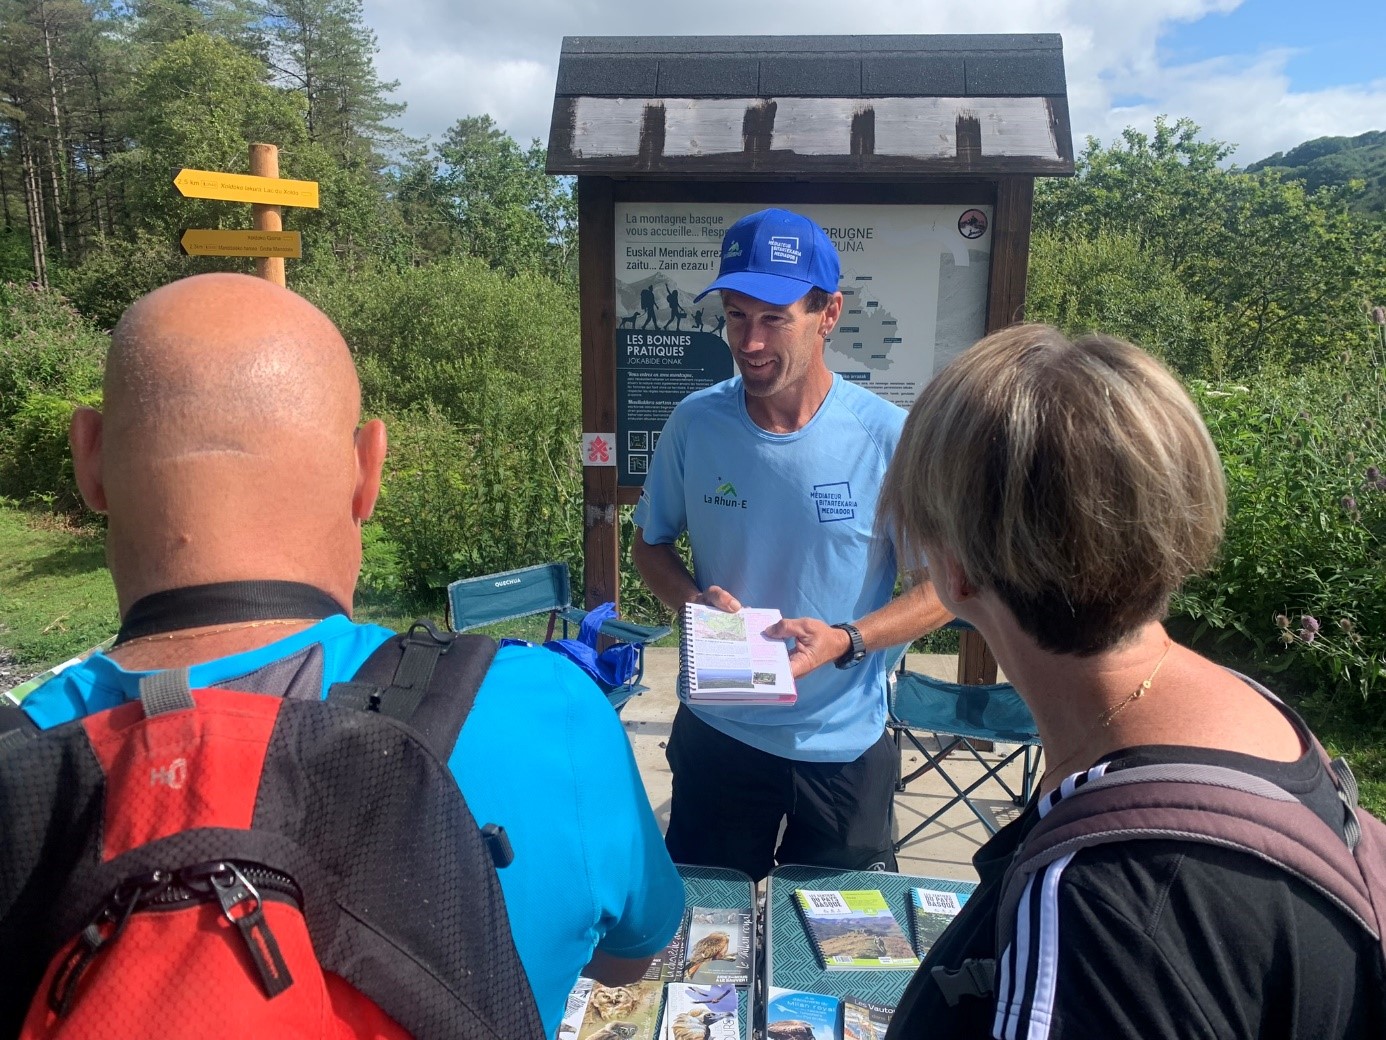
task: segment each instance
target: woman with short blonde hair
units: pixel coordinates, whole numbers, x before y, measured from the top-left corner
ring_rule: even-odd
[[[880,515],[899,535],[909,562],[927,570],[944,605],[977,628],[1033,714],[1044,746],[1046,773],[1025,812],[977,852],[980,886],[912,981],[893,1022],[889,1037],[1108,1038],[1326,1038],[1384,1036],[1379,948],[1308,882],[1246,852],[1185,838],[1148,836],[1082,848],[1041,867],[1006,923],[1007,949],[995,949],[1002,877],[1030,833],[1048,812],[1098,777],[1139,766],[1225,766],[1269,781],[1301,802],[1340,837],[1346,829],[1343,804],[1302,720],[1254,684],[1172,641],[1160,623],[1180,582],[1211,565],[1221,537],[1226,503],[1220,461],[1196,408],[1175,377],[1137,346],[1096,334],[1073,341],[1046,325],[1019,325],[991,335],[960,356],[927,386],[911,411],[883,488]],[[945,994],[938,979],[963,971],[966,963],[997,965],[994,990]]]

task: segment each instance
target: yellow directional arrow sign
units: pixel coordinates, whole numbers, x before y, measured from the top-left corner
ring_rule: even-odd
[[[317,182],[205,171],[183,168],[174,175],[173,184],[184,197],[198,198],[269,205],[319,208],[319,190]]]
[[[180,240],[181,249],[186,255],[203,256],[273,257],[302,258],[301,234],[295,231],[224,230],[202,229],[188,229],[183,231]]]

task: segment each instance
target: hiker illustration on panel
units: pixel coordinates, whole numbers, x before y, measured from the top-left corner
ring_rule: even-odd
[[[667,329],[671,323],[675,325],[675,331],[681,331],[681,322],[686,313],[680,305],[678,289],[670,285],[666,294],[666,298],[670,311],[670,316],[662,328]]]
[[[641,327],[643,329],[648,328],[652,323],[657,329],[659,325],[656,310],[656,297],[652,286],[645,286],[640,293],[640,304],[645,316],[645,320]]]

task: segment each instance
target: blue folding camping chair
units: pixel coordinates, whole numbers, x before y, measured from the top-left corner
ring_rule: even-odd
[[[960,801],[968,807],[991,835],[999,830],[990,814],[973,800],[973,793],[987,783],[998,783],[1016,806],[1026,804],[1037,780],[1041,743],[1032,714],[1010,683],[968,684],[944,681],[906,670],[903,654],[890,691],[889,723],[898,753],[902,754],[907,740],[924,759],[922,765],[897,780],[897,793],[928,772],[936,772],[953,793],[943,805],[893,844],[896,852]],[[947,771],[948,758],[958,752],[966,752],[982,767],[982,775],[963,788]],[[976,744],[988,741],[1017,746],[994,762],[983,758]],[[1001,772],[1019,758],[1022,763],[1020,791],[1011,788]],[[913,731],[933,732],[940,750],[930,751]],[[952,627],[964,627],[966,622],[958,622]]]
[[[572,605],[569,572],[566,563],[555,562],[454,581],[447,586],[448,621],[451,629],[458,632],[544,613],[549,614],[546,641],[553,638],[557,624],[561,621],[563,638],[569,638],[569,625],[580,625],[588,612]],[[645,644],[669,634],[671,628],[638,625],[624,620],[609,619],[600,626],[600,634],[633,645],[636,649],[635,670],[629,681],[606,692],[607,698],[617,711],[632,697],[644,693],[643,677]]]

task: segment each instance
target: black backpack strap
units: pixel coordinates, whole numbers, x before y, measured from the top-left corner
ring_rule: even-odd
[[[1031,831],[1007,871],[997,915],[997,952],[1003,952],[1013,937],[1017,910],[1026,882],[1044,866],[1072,852],[1094,845],[1142,839],[1192,840],[1242,852],[1285,870],[1322,894],[1380,942],[1383,938],[1371,883],[1347,842],[1298,799],[1265,779],[1234,769],[1212,765],[1172,764],[1121,769],[1091,780],[1052,807]]]
[[[39,727],[21,707],[8,704],[0,704],[0,753],[20,745],[40,732]]]
[[[368,658],[350,681],[332,685],[327,700],[368,711],[376,711],[408,723],[441,760],[447,762],[498,646],[490,637],[439,632],[432,622],[420,618],[404,634],[387,640]]]

